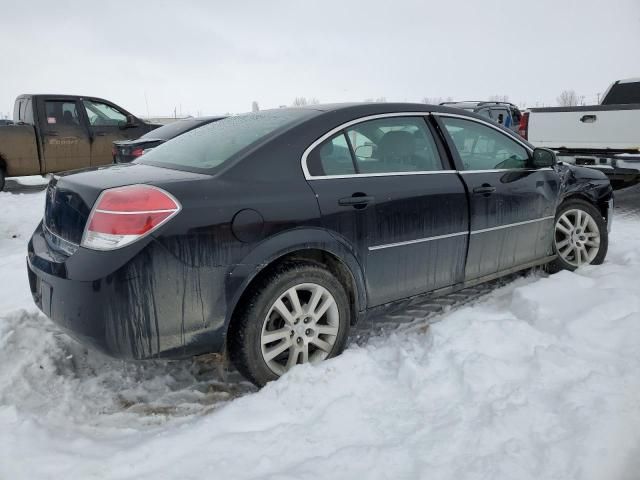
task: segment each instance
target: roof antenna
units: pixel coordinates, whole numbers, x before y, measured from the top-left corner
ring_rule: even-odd
[[[150,118],[149,107],[148,99],[147,97],[147,93],[145,89],[144,93],[146,106],[147,114],[147,118]]]

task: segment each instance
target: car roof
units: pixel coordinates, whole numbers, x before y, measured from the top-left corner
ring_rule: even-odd
[[[297,107],[288,107],[277,109],[272,109],[272,111],[303,109],[317,112],[317,115],[334,112],[353,113],[361,116],[388,113],[411,112],[431,112],[454,113],[460,113],[459,108],[454,108],[443,105],[435,105],[420,103],[388,102],[352,102],[350,103],[336,103],[312,105]],[[270,110],[261,110],[261,112],[267,112]]]

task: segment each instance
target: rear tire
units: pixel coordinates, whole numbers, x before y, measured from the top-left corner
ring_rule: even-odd
[[[251,289],[233,319],[229,331],[229,350],[231,361],[242,374],[260,388],[270,381],[275,380],[295,365],[302,363],[315,363],[339,355],[345,347],[351,321],[351,309],[346,291],[339,281],[324,267],[311,263],[285,263],[277,267]]]
[[[567,270],[572,271],[581,266],[590,264],[598,265],[603,263],[608,249],[608,239],[607,224],[599,210],[589,202],[579,199],[570,199],[560,205],[556,214],[554,228],[553,251],[558,257],[546,267],[549,273],[555,273],[561,270]]]

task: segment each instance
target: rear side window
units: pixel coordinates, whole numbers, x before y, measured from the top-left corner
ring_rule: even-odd
[[[390,117],[365,122],[357,124],[347,130],[346,134],[354,149],[357,172],[361,174],[382,173],[419,172],[442,170],[442,163],[434,140],[426,124],[425,120],[421,117]]]
[[[309,173],[314,176],[341,175],[350,175],[355,174],[355,169],[353,161],[346,138],[343,132],[327,140],[314,149],[308,157],[307,162]]]
[[[45,101],[45,107],[46,123],[50,125],[75,126],[79,126],[80,124],[76,103],[73,101]]]
[[[442,163],[433,137],[424,119],[419,117],[391,117],[361,122],[339,133],[317,146],[307,157],[307,165],[310,175],[317,176],[383,174],[394,174],[408,172],[425,172],[442,170]]]
[[[602,102],[603,105],[624,104],[640,104],[640,81],[619,83],[613,85]]]
[[[236,155],[254,146],[268,137],[306,117],[314,115],[316,111],[299,108],[257,112],[226,118],[221,120],[190,131],[170,140],[141,157],[135,162],[199,172],[210,173]]]

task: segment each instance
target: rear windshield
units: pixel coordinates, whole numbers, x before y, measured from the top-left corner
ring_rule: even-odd
[[[206,173],[211,173],[233,157],[252,147],[273,134],[274,135],[301,120],[314,114],[313,110],[293,108],[295,109],[272,110],[245,114],[226,118],[191,131],[177,137],[161,145],[138,159],[135,163],[140,163],[182,170]]]
[[[614,84],[603,100],[601,105],[628,104],[640,104],[640,81],[638,82],[631,82]]]
[[[179,120],[155,129],[147,133],[139,138],[146,139],[153,139],[168,140],[184,133],[185,132],[214,121],[221,119],[222,117],[218,117],[214,118],[210,118],[202,119],[204,118],[193,119],[195,118]]]

